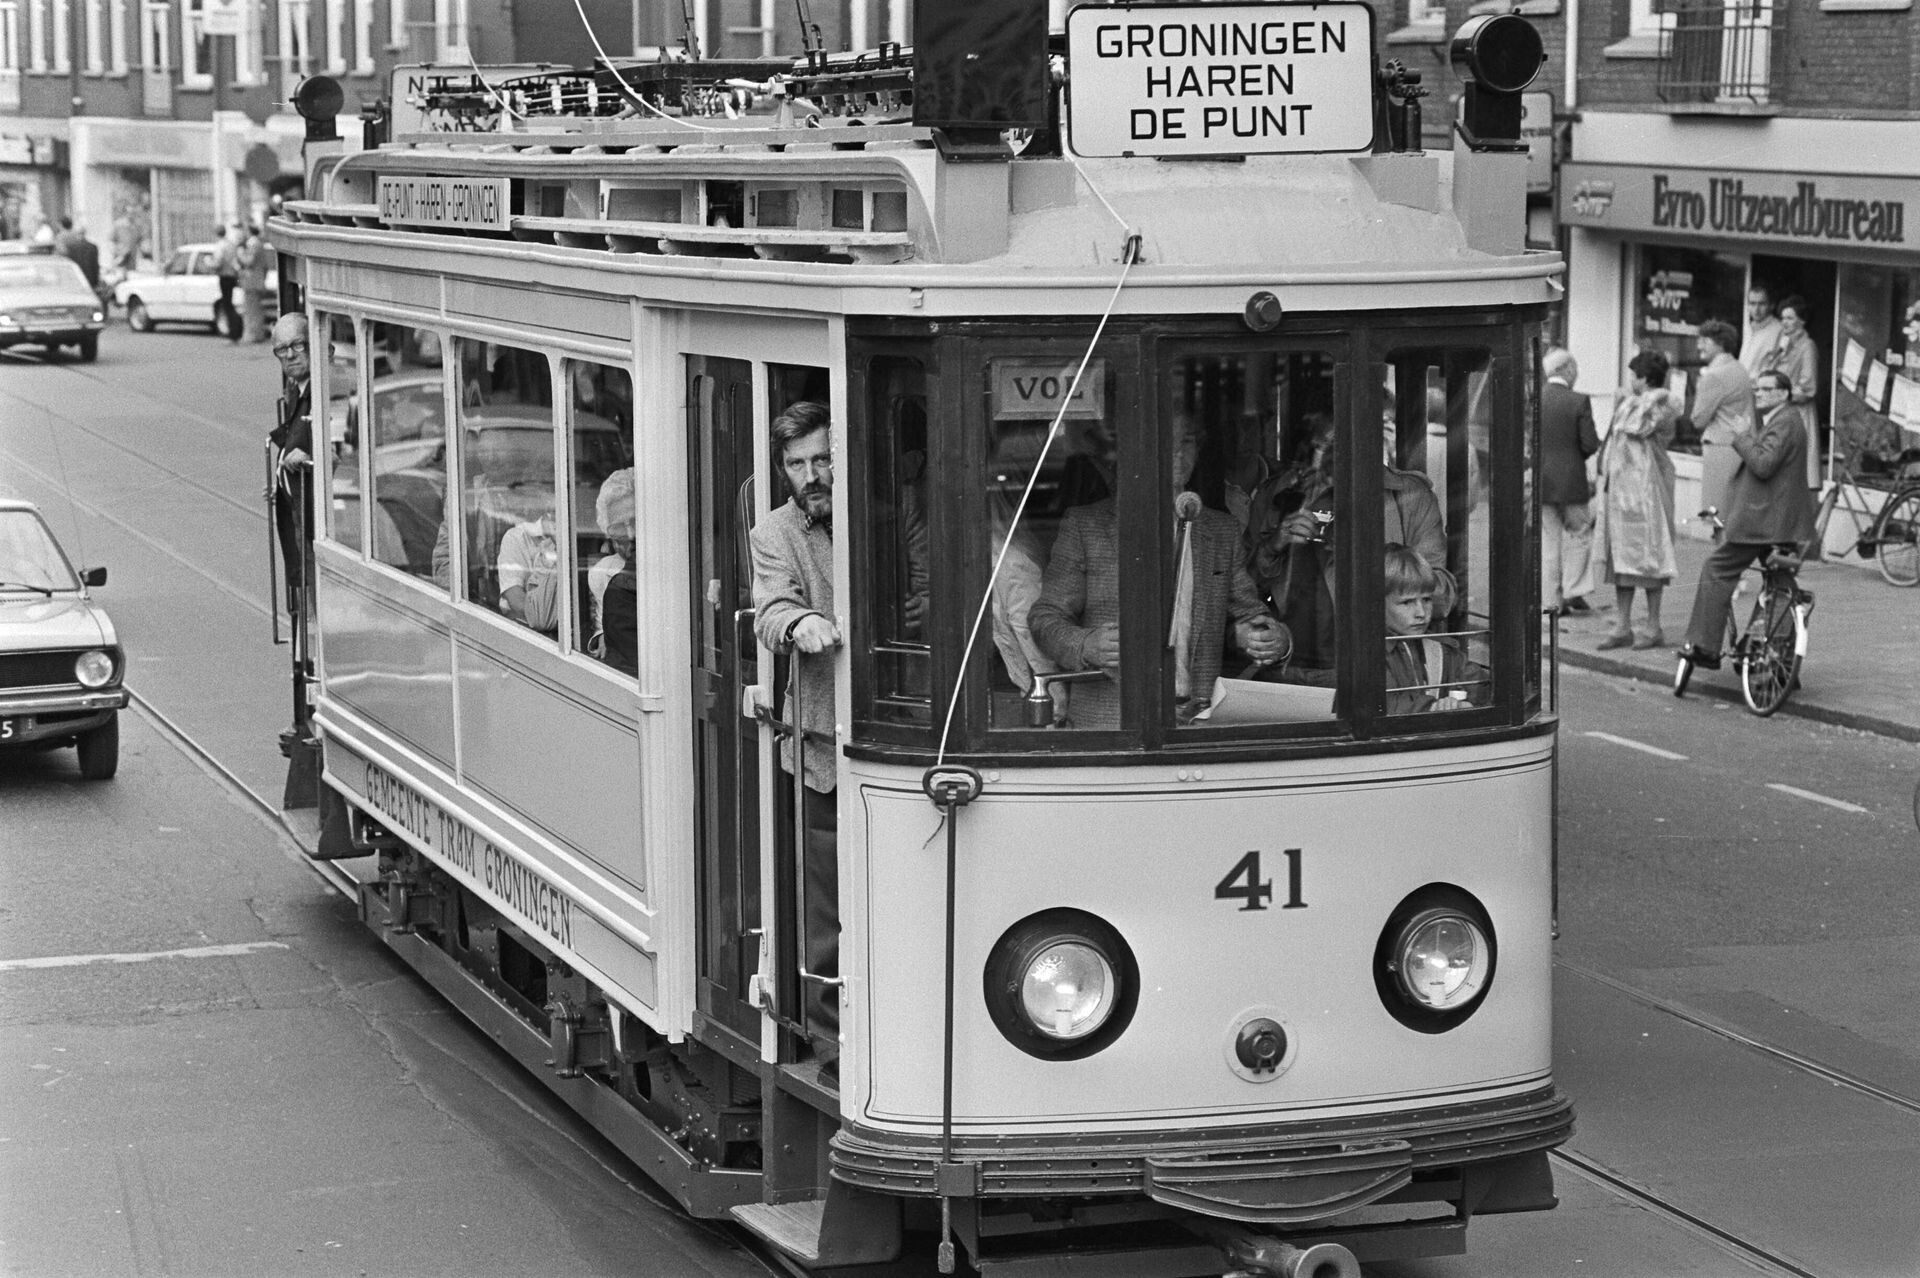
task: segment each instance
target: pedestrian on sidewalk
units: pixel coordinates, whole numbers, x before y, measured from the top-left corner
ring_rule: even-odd
[[[1546,382],[1542,394],[1540,484],[1542,531],[1541,605],[1544,611],[1584,613],[1591,610],[1584,596],[1592,590],[1590,487],[1586,460],[1598,451],[1599,439],[1589,397],[1572,389],[1578,377],[1578,364],[1568,350],[1554,346],[1542,359]]]
[[[1779,344],[1781,336],[1781,324],[1774,312],[1772,293],[1766,285],[1756,282],[1747,291],[1747,316],[1746,329],[1739,349],[1742,363],[1751,376],[1756,377],[1763,370]]]
[[[240,282],[245,320],[244,340],[254,344],[267,342],[271,335],[266,322],[265,313],[268,294],[266,278],[272,264],[273,252],[257,228],[251,229],[239,253]]]
[[[1776,369],[1761,373],[1756,388],[1762,415],[1758,429],[1736,436],[1732,444],[1742,463],[1729,484],[1724,536],[1703,564],[1688,629],[1688,654],[1695,666],[1716,670],[1721,664],[1721,647],[1737,582],[1750,564],[1765,557],[1774,545],[1790,544],[1802,549],[1814,535],[1814,502],[1803,481],[1807,429],[1800,407],[1789,402],[1793,387],[1786,374]]]
[[[223,229],[214,260],[215,272],[219,282],[218,318],[229,340],[237,343],[243,334],[240,316],[235,304],[235,294],[239,285],[240,267],[240,254],[244,237],[244,228],[238,223]]]
[[[1660,352],[1642,350],[1629,362],[1630,382],[1617,404],[1600,454],[1599,491],[1594,500],[1593,558],[1601,579],[1615,585],[1616,613],[1612,630],[1597,646],[1601,649],[1649,649],[1665,644],[1660,615],[1662,593],[1677,574],[1674,544],[1675,469],[1667,451],[1680,415],[1680,401],[1665,388],[1670,362]],[[1637,635],[1631,626],[1634,589],[1645,592],[1646,626]]]
[[[1699,376],[1691,415],[1702,434],[1702,508],[1723,512],[1726,508],[1727,485],[1741,462],[1731,445],[1735,436],[1753,430],[1755,407],[1752,376],[1738,358],[1740,337],[1731,324],[1718,320],[1708,320],[1700,325],[1696,339],[1704,366]]]
[[[1807,328],[1808,303],[1796,294],[1781,300],[1778,311],[1781,335],[1773,351],[1761,361],[1760,371],[1777,370],[1788,379],[1792,404],[1802,410],[1803,424],[1808,436],[1803,465],[1806,484],[1812,488],[1820,487],[1820,463],[1816,419],[1819,364],[1817,347]]]

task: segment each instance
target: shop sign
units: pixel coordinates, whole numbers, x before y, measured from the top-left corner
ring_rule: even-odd
[[[95,128],[91,134],[91,160],[93,164],[127,167],[212,168],[212,134],[203,126],[150,125],[122,122]]]
[[[1067,19],[1069,143],[1082,156],[1184,156],[1346,152],[1370,148],[1374,133],[1372,10],[1362,3],[1080,6]]]
[[[1561,217],[1566,224],[1618,231],[1651,232],[1784,243],[1908,247],[1915,242],[1905,220],[1909,205],[1920,203],[1920,181],[1823,174],[1790,174],[1577,163],[1563,166]]]

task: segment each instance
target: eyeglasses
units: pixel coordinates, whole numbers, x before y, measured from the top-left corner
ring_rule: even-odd
[[[303,341],[281,345],[276,345],[271,348],[274,357],[284,358],[297,352],[304,353],[309,349],[308,343]]]

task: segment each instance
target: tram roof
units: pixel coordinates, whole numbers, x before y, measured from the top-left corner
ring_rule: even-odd
[[[1109,288],[1129,234],[1139,235],[1140,256],[1129,283],[1161,294],[1160,304],[1137,301],[1121,310],[1216,309],[1190,299],[1168,306],[1164,289],[1304,285],[1314,295],[1285,298],[1289,310],[1546,302],[1562,264],[1558,253],[1528,251],[1520,244],[1522,186],[1511,182],[1511,232],[1491,247],[1470,226],[1475,185],[1488,181],[1481,170],[1459,184],[1470,199],[1456,202],[1456,156],[1444,153],[1267,156],[1195,161],[999,156],[959,163],[941,152],[933,131],[896,123],[779,129],[753,120],[693,127],[657,120],[570,122],[566,128],[501,134],[428,134],[325,162],[315,170],[319,198],[288,204],[294,237],[311,243],[395,230],[451,250],[500,251],[506,238],[590,255],[623,268],[856,288]],[[509,182],[512,206],[541,208],[534,191],[559,192],[550,215],[506,214],[475,243],[473,230],[395,217],[394,191]],[[707,216],[720,182],[759,201],[745,226],[715,226]],[[836,216],[835,198],[852,198],[859,225]],[[766,192],[797,191],[769,218]],[[303,234],[307,227],[355,228],[342,234]],[[890,219],[879,211],[890,193],[899,211]],[[1070,296],[1057,299],[1063,312],[1084,309]]]

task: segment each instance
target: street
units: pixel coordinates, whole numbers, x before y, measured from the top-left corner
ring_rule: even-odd
[[[268,350],[186,332],[137,335],[113,326],[94,365],[0,354],[0,492],[36,500],[75,559],[111,570],[97,596],[118,624],[138,705],[123,715],[123,766],[112,784],[81,783],[68,752],[0,758],[0,1271],[10,1274],[751,1274],[766,1268],[732,1231],[691,1220],[383,951],[270,817],[285,774],[275,737],[288,720],[287,649],[271,644],[261,445],[279,383]],[[1898,1278],[1920,1268],[1920,1011],[1910,993],[1920,960],[1920,842],[1911,803],[1920,763],[1912,744],[1786,715],[1760,721],[1721,701],[1564,668],[1555,1073],[1578,1110],[1578,1129],[1554,1168],[1562,1204],[1554,1213],[1477,1219],[1464,1258],[1367,1267],[1398,1278],[1790,1274]],[[1913,607],[1911,594],[1888,590],[1888,608]]]

